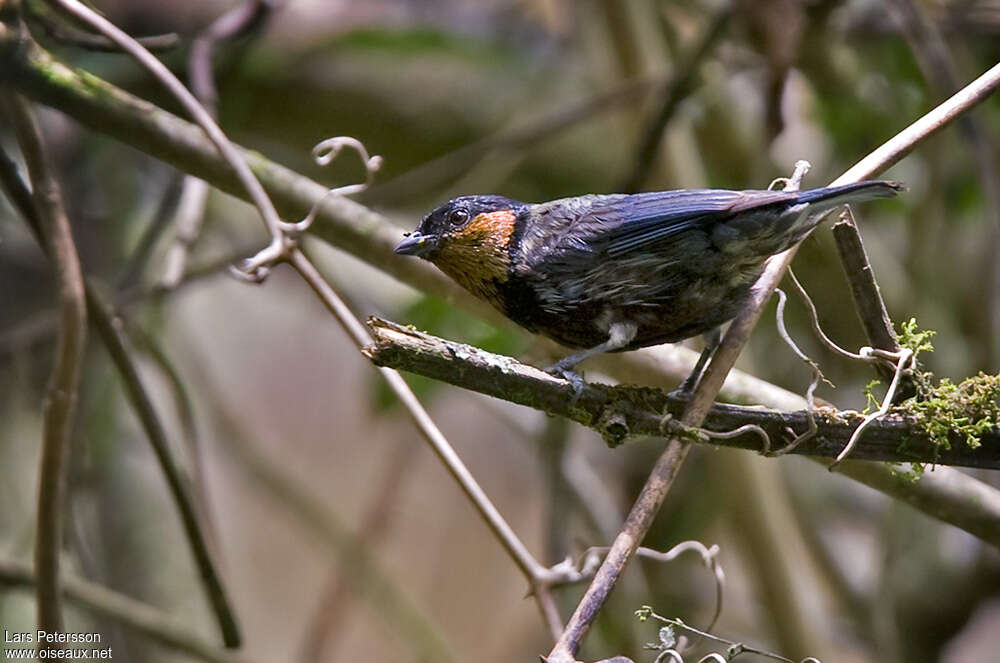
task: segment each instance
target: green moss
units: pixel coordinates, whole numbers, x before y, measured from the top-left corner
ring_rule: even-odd
[[[969,448],[978,448],[982,435],[1000,427],[1000,375],[988,375],[982,372],[956,384],[945,377],[929,392],[918,385],[918,395],[898,405],[901,412],[912,417],[927,435],[935,446],[945,449],[950,448],[950,438],[953,433],[959,436]]]
[[[915,360],[921,352],[933,352],[934,348],[931,339],[936,335],[936,331],[932,330],[920,330],[917,326],[917,322],[915,318],[911,318],[901,324],[898,333],[898,340],[901,346],[908,348],[914,353]]]
[[[984,434],[1000,427],[1000,375],[988,375],[981,372],[956,384],[945,377],[935,383],[933,375],[917,366],[910,372],[917,394],[898,406],[900,412],[913,418],[935,446],[942,449],[949,449],[952,436],[958,436],[970,449],[979,447]],[[916,320],[912,318],[900,325],[899,338],[900,343],[914,352],[915,359],[923,352],[932,352],[934,348],[930,340],[936,333],[932,330],[918,330]]]
[[[947,378],[936,380],[932,373],[922,369],[917,359],[920,354],[935,350],[931,341],[936,332],[918,329],[916,320],[912,318],[900,325],[898,336],[900,344],[914,352],[914,365],[906,375],[915,387],[915,395],[895,406],[893,413],[911,418],[936,449],[949,449],[953,439],[959,438],[971,449],[979,448],[984,434],[1000,428],[1000,375],[977,374],[956,384]],[[912,463],[907,470],[893,465],[893,474],[906,481],[917,481],[925,470],[923,463]],[[881,382],[874,379],[865,388],[867,403],[865,414],[879,407],[880,403],[873,390]],[[899,452],[903,455],[911,439],[907,438],[900,443]]]

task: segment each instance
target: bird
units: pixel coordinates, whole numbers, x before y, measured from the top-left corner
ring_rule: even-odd
[[[577,351],[557,362],[549,371],[570,381],[579,394],[584,382],[574,367],[585,359],[600,353],[626,351],[703,336],[706,349],[680,391],[690,392],[721,337],[721,328],[743,307],[768,258],[798,244],[823,218],[825,212],[844,204],[891,197],[904,188],[897,182],[875,180],[802,191],[698,189],[624,194],[590,194],[539,203],[525,203],[498,195],[469,195],[457,197],[433,210],[395,248],[395,253],[428,260],[470,293],[484,300],[520,326]]]

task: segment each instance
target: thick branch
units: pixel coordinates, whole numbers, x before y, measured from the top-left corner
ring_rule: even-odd
[[[854,304],[869,343],[874,347],[892,352],[898,352],[900,348],[865,249],[858,229],[849,212],[845,212],[840,219],[833,227],[833,233],[843,268],[850,283]],[[879,370],[884,379],[891,379],[891,370]]]
[[[661,436],[674,430],[662,424],[664,413],[679,417],[687,401],[652,388],[587,383],[580,397],[574,403],[571,383],[513,359],[440,338],[373,317],[368,323],[375,342],[364,351],[376,364],[416,373],[576,421],[597,431],[612,446],[634,437]],[[911,418],[892,416],[880,420],[866,431],[852,457],[865,460],[913,462],[1000,469],[1000,434],[995,432],[985,436],[979,449],[970,449],[956,437],[950,449],[938,449]],[[726,432],[751,423],[767,432],[774,447],[788,437],[787,428],[800,432],[807,429],[806,412],[783,412],[756,407],[714,404],[703,425],[707,431]],[[862,418],[855,412],[821,412],[817,418],[818,434],[797,447],[793,453],[832,459],[841,451]],[[708,444],[755,450],[762,449],[762,437],[752,432],[737,437],[697,439]]]

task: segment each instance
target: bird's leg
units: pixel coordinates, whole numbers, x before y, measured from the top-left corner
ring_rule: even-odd
[[[633,323],[619,322],[611,324],[608,331],[609,335],[608,340],[598,345],[562,359],[547,370],[551,374],[562,377],[571,383],[574,389],[574,402],[582,393],[585,381],[574,369],[577,364],[592,356],[625,348],[632,342],[637,332],[637,327]]]
[[[704,348],[691,373],[684,381],[675,393],[685,397],[689,396],[695,388],[709,359],[721,343],[722,335],[721,327],[715,327],[715,328],[703,334]]]

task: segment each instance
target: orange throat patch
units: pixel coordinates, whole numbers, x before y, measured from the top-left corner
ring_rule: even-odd
[[[507,281],[510,264],[509,245],[514,232],[517,215],[511,210],[499,211],[479,214],[463,227],[445,235],[440,250],[432,261],[436,266],[470,292],[487,300],[502,310],[503,306],[496,285]]]

